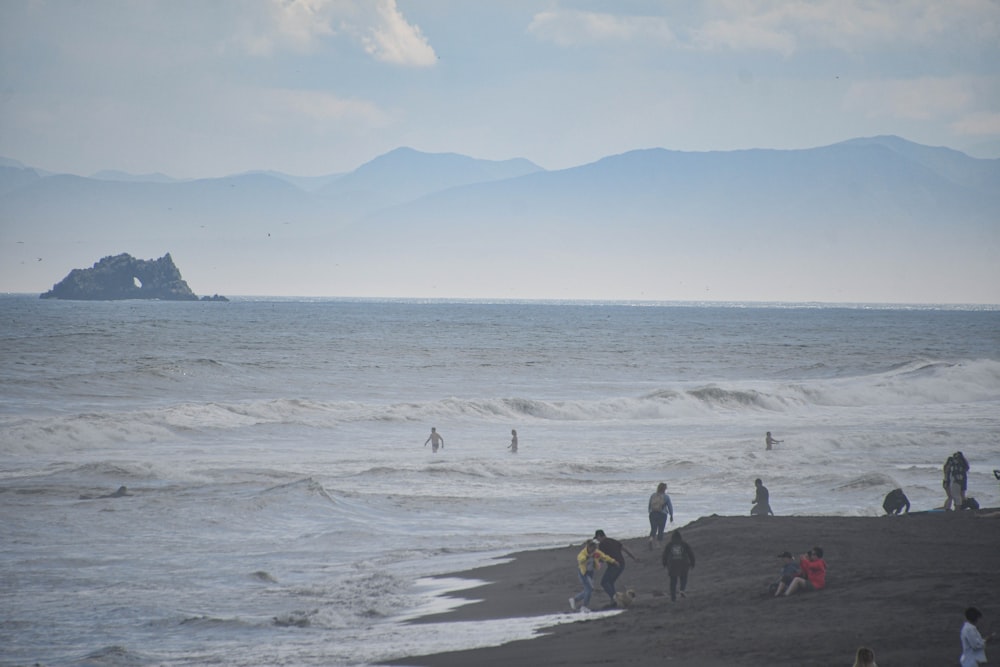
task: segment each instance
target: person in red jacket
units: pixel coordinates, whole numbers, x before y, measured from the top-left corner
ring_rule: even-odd
[[[824,589],[825,585],[826,564],[823,558],[823,548],[815,547],[800,558],[800,564],[801,574],[792,581],[784,595],[787,596],[798,591],[812,591]]]

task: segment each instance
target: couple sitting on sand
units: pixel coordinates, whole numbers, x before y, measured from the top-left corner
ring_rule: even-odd
[[[778,556],[784,561],[780,578],[773,587],[774,591],[774,597],[787,596],[798,591],[812,591],[824,589],[825,585],[826,564],[823,558],[823,549],[819,547],[815,547],[802,556],[797,563],[793,559],[792,554],[786,551]]]

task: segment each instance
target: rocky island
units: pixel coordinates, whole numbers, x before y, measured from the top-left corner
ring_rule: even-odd
[[[88,269],[74,269],[49,291],[40,295],[42,299],[93,300],[152,299],[178,301],[195,301],[200,300],[182,277],[169,253],[156,260],[139,260],[125,253],[117,255],[105,257]],[[201,301],[229,301],[225,296],[214,295],[210,297],[202,297]]]

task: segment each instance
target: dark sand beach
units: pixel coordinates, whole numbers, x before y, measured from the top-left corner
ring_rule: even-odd
[[[939,667],[959,664],[959,635],[965,607],[976,606],[985,614],[979,626],[984,636],[1000,629],[1000,512],[994,510],[955,512],[922,512],[896,517],[704,517],[681,529],[696,554],[697,565],[689,578],[688,597],[671,603],[659,548],[651,552],[644,538],[625,539],[610,526],[595,525],[626,544],[641,562],[629,561],[617,589],[632,588],[638,595],[632,607],[621,614],[591,614],[588,621],[554,626],[538,637],[497,647],[401,659],[390,664],[416,667],[629,665],[638,667],[672,665],[679,667],[852,665],[858,646],[873,647],[879,667]],[[460,597],[481,601],[414,622],[457,622],[568,612],[568,598],[580,589],[574,570],[579,543],[560,548],[517,553],[512,561],[457,574],[491,583],[461,592]],[[765,589],[780,573],[779,552],[803,553],[813,546],[823,546],[828,567],[826,589],[774,600]],[[596,581],[592,607],[599,610],[608,600]],[[992,662],[1000,662],[1000,640],[986,651]]]

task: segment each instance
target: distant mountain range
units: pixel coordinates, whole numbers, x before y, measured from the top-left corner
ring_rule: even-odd
[[[856,139],[815,149],[682,152],[659,149],[636,150],[569,169],[547,171],[524,159],[492,161],[399,148],[346,173],[304,179],[273,172],[254,172],[213,179],[175,180],[165,176],[102,172],[89,178],[44,173],[8,159],[0,162],[0,291],[44,291],[74,267],[86,266],[111,253],[157,256],[170,252],[188,280],[205,290],[231,294],[552,298],[1000,303],[1000,160],[977,159],[949,149],[922,146],[895,136]]]

